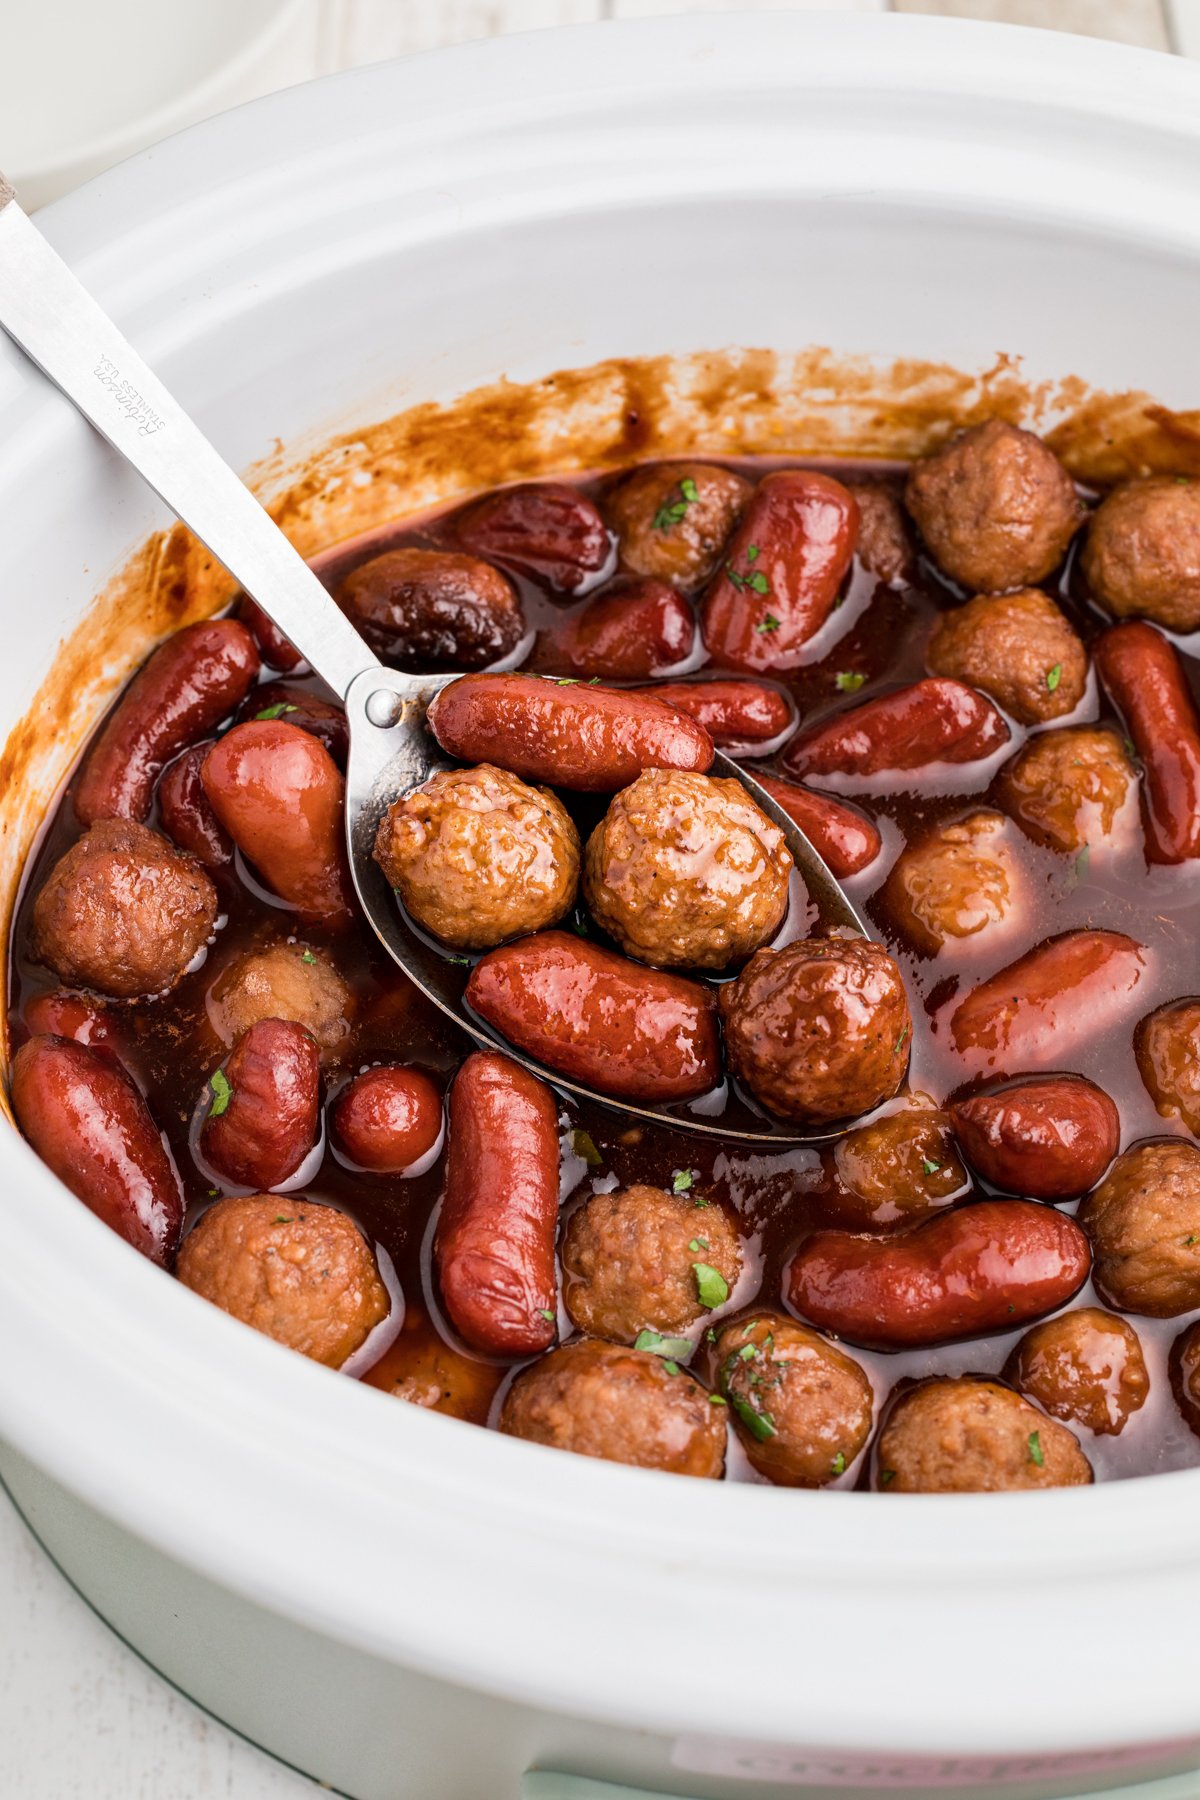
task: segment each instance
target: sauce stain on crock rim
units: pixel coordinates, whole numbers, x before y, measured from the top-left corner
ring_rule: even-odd
[[[1035,383],[1024,377],[1020,358],[1002,353],[978,373],[920,359],[876,360],[816,346],[794,353],[749,348],[610,360],[520,384],[503,379],[446,402],[424,402],[297,458],[281,447],[245,477],[302,554],[309,557],[397,518],[482,488],[570,471],[615,467],[636,457],[772,454],[905,460],[924,454],[957,430],[993,416],[1041,430],[1076,478],[1096,487],[1147,473],[1200,474],[1200,411],[1173,412],[1146,394],[1094,392],[1078,377]],[[11,918],[24,867],[47,811],[98,717],[150,647],[181,626],[222,610],[237,590],[228,575],[182,526],[151,537],[98,596],[63,646],[28,710],[0,751],[0,910],[6,971]],[[0,1009],[0,1052],[8,1059],[6,1009]]]

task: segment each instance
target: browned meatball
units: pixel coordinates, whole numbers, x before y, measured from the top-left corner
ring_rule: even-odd
[[[741,1273],[742,1253],[738,1233],[725,1211],[715,1204],[698,1207],[691,1193],[677,1195],[652,1186],[638,1185],[592,1196],[570,1219],[562,1244],[563,1296],[568,1313],[582,1332],[629,1344],[646,1328],[665,1334],[685,1332],[715,1304],[722,1304]]]
[[[506,1397],[500,1417],[500,1431],[521,1438],[605,1460],[717,1480],[723,1475],[726,1439],[725,1409],[712,1403],[706,1391],[690,1375],[658,1356],[594,1340],[581,1340],[558,1348],[520,1373]]]
[[[1136,773],[1122,739],[1111,729],[1081,725],[1036,735],[1000,773],[994,791],[997,801],[1034,842],[1073,855],[1087,846],[1098,847],[1132,835],[1138,826],[1136,812],[1129,810],[1125,832],[1120,833],[1120,816],[1136,787]]]
[[[616,796],[586,845],[583,893],[594,916],[630,956],[657,966],[719,969],[748,956],[774,934],[786,915],[792,858],[780,829],[754,804],[738,781],[682,771],[651,768]]]
[[[1009,837],[1011,827],[1001,813],[980,809],[964,819],[943,825],[904,850],[891,870],[883,891],[885,902],[901,931],[917,949],[932,957],[952,938],[960,951],[967,947],[963,940],[994,936],[995,930],[1014,918],[1023,893],[1021,874]]]
[[[1135,1051],[1143,1082],[1161,1116],[1180,1119],[1192,1136],[1200,1136],[1200,998],[1192,997],[1161,1007],[1141,1021],[1135,1031]]]
[[[726,1327],[719,1335],[713,1351],[719,1391],[728,1401],[737,1433],[752,1467],[773,1482],[786,1486],[815,1488],[835,1480],[850,1467],[867,1443],[873,1420],[873,1389],[861,1366],[820,1334],[782,1315],[766,1312]]]
[[[967,1185],[966,1171],[957,1154],[948,1117],[925,1093],[912,1093],[902,1108],[840,1137],[832,1155],[840,1190],[836,1207],[848,1224],[859,1228],[913,1222],[947,1203]]]
[[[1124,1311],[1155,1317],[1171,1317],[1200,1307],[1200,1147],[1179,1140],[1141,1144],[1118,1157],[1099,1186],[1083,1202],[1076,1217],[1091,1239],[1094,1257],[1093,1278],[1100,1297]]]
[[[217,893],[210,879],[192,857],[179,851],[157,832],[130,820],[99,820],[58,860],[36,899],[33,911],[33,950],[38,959],[53,969],[65,984],[128,1000],[160,993],[174,987],[213,935],[218,909]]]
[[[341,1367],[390,1311],[389,1295],[379,1276],[373,1252],[354,1224],[341,1211],[292,1195],[259,1195],[221,1200],[206,1212],[179,1248],[177,1276],[188,1287],[244,1323],[292,1349],[331,1367]]]
[[[415,922],[454,949],[484,949],[557,923],[573,904],[578,886],[580,851],[578,834],[563,805],[549,789],[531,787],[516,776],[488,764],[442,771],[392,804],[380,825],[373,855]]]
[[[458,552],[405,547],[380,554],[354,569],[341,585],[338,600],[371,648],[383,659],[394,663],[468,670],[481,668],[511,654],[520,643],[527,629],[521,602],[511,583],[492,564]]]
[[[911,469],[906,488],[906,502],[937,565],[952,579],[979,593],[996,593],[1037,584],[1060,564],[1084,513],[1068,473],[1038,436],[995,418],[965,431]]]
[[[1040,1412],[1017,1393],[995,1381],[966,1377],[929,1379],[901,1394],[889,1409],[876,1446],[874,1486],[885,1492],[989,1492],[1085,1485],[1093,1480],[1091,1466],[1072,1433]]]
[[[617,534],[622,565],[632,572],[692,589],[702,586],[715,571],[726,542],[752,491],[752,484],[731,470],[700,462],[674,462],[648,465],[622,480],[609,496],[605,507],[610,525]]]
[[[912,535],[900,501],[892,487],[876,481],[846,483],[859,508],[859,530],[855,548],[857,557],[865,570],[887,585],[896,586],[908,583],[915,573],[916,559]]]
[[[859,940],[816,939],[796,941],[779,951],[760,950],[736,979],[721,987],[719,997],[730,1068],[758,1101],[775,1113],[800,1123],[819,1123],[863,1114],[896,1092],[904,1076],[910,1049],[911,1017],[900,970],[881,944]]]
[[[1193,1432],[1200,1436],[1200,1321],[1195,1321],[1184,1330],[1173,1343],[1169,1357],[1169,1373],[1172,1389],[1181,1414]]]
[[[1005,1364],[1003,1374],[1022,1393],[1053,1416],[1082,1426],[1098,1435],[1119,1435],[1131,1414],[1141,1408],[1149,1393],[1150,1382],[1140,1341],[1129,1323],[1100,1309],[1085,1306],[1036,1325],[1022,1337]]]
[[[327,1059],[336,1057],[348,1047],[353,1000],[350,988],[329,959],[327,952],[299,942],[283,942],[262,950],[251,951],[231,962],[218,976],[207,994],[207,1015],[217,1036],[227,1047],[261,1019],[274,1018],[296,1022],[308,1029]]]
[[[1022,724],[1033,725],[1062,717],[1076,708],[1085,693],[1088,663],[1083,644],[1059,608],[1040,590],[1026,588],[1008,595],[981,595],[939,617],[929,640],[926,661],[930,674],[956,678],[985,692]]]
[[[1117,617],[1134,615],[1148,618],[1170,630],[1188,634],[1200,627],[1200,480],[1167,475],[1130,481],[1116,488],[1099,506],[1090,524],[1081,559],[1084,573],[1095,598]]]

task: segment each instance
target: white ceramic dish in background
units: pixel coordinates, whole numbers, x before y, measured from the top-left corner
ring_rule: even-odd
[[[0,151],[7,176],[19,185],[27,211],[42,206],[135,151],[212,114],[318,73],[319,0],[40,0],[17,0],[5,8],[0,66]]]
[[[512,1793],[527,1766],[564,1767],[704,1800],[890,1786],[1064,1794],[1200,1764],[1200,1708],[1190,1647],[1200,1603],[1199,1472],[1042,1495],[890,1500],[683,1481],[554,1454],[383,1399],[247,1332],[134,1256],[51,1178],[13,1134],[0,1131],[0,1422],[3,1474],[53,1553],[103,1613],[175,1681],[239,1729],[359,1800],[470,1800]],[[44,215],[44,227],[235,465],[431,397],[621,354],[810,342],[984,367],[999,349],[1024,352],[1030,371],[1194,402],[1200,375],[1200,72],[1188,64],[1064,38],[922,20],[771,16],[671,20],[494,42],[295,89],[201,127],[114,172]],[[21,718],[65,631],[162,514],[73,414],[0,343],[0,591],[5,609],[0,734]]]

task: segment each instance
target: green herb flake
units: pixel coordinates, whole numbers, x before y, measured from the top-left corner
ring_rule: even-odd
[[[445,960],[450,964],[462,966],[470,966],[470,958],[464,955],[448,954]]]
[[[664,1359],[662,1365],[666,1373],[671,1376],[677,1376],[682,1372],[679,1364],[673,1360]]]
[[[1027,1440],[1028,1452],[1030,1461],[1040,1468],[1044,1466],[1044,1455],[1040,1441],[1040,1434],[1035,1429],[1029,1436]]]
[[[539,1317],[549,1322],[555,1322],[557,1316],[554,1310],[549,1308],[541,1308],[537,1310]]]
[[[741,572],[735,569],[732,564],[727,564],[725,572],[736,589],[740,591],[751,591],[761,596],[766,596],[770,591],[769,580],[763,571],[755,569],[748,573]],[[758,554],[757,547],[751,546],[746,555],[751,563]],[[766,629],[778,629],[777,620]]]
[[[715,1406],[728,1407],[728,1402],[724,1397],[714,1393],[710,1393],[708,1397],[709,1403]]]
[[[569,927],[574,933],[582,938],[587,938],[589,934],[586,918],[582,914],[577,912],[569,921]]]
[[[212,1097],[207,1114],[208,1118],[220,1117],[226,1112],[231,1100],[233,1089],[223,1069],[217,1069],[209,1079],[209,1086]]]
[[[896,1041],[894,1047],[894,1053],[899,1054],[903,1048],[910,1031],[910,1027],[907,1023],[903,1028]]]
[[[1187,1236],[1183,1241],[1184,1247],[1193,1247],[1197,1241],[1195,1232]]]
[[[690,1168],[673,1171],[672,1192],[677,1195],[687,1192],[693,1187],[694,1173]]]
[[[572,1148],[575,1154],[581,1158],[590,1169],[602,1167],[603,1159],[590,1134],[585,1130],[577,1128],[572,1131]]]
[[[769,634],[779,629],[780,621],[773,615],[769,613],[755,626],[755,633],[760,634]]]
[[[884,1469],[879,1472],[879,1485],[882,1487],[888,1486],[895,1477],[896,1471],[891,1469]]]
[[[757,1346],[752,1343],[745,1343],[734,1354],[730,1359],[731,1363],[738,1360],[744,1361],[753,1360],[758,1354]]]
[[[746,555],[748,561],[753,562],[757,560],[760,554],[760,547],[754,543],[747,547]]]
[[[301,958],[302,962],[310,966],[315,966],[318,960],[316,955],[309,949],[305,949]]]
[[[775,1423],[769,1412],[759,1411],[748,1401],[736,1395],[729,1395],[729,1402],[738,1418],[746,1427],[754,1438],[761,1442],[777,1435]]]
[[[207,1191],[208,1197],[216,1198],[219,1194],[220,1190],[214,1187],[210,1187]]]
[[[688,1249],[694,1254],[709,1248],[709,1243],[707,1239],[701,1238],[693,1238],[689,1243]]]
[[[864,673],[856,671],[841,671],[835,674],[835,685],[838,691],[844,693],[855,693],[864,685],[867,678]]]
[[[845,1472],[846,1466],[846,1459],[844,1453],[839,1451],[832,1459],[831,1464],[832,1473],[836,1476],[840,1476]]]
[[[1062,674],[1062,663],[1057,663],[1046,673],[1045,680],[1047,690],[1052,693],[1057,689],[1060,683]]]
[[[696,1194],[693,1198],[693,1205],[698,1208],[706,1209],[710,1204],[708,1198]]]
[[[698,1296],[703,1307],[708,1310],[712,1310],[724,1304],[729,1299],[729,1288],[725,1279],[716,1268],[702,1262],[691,1264],[696,1281]]]
[[[686,1358],[691,1354],[692,1344],[686,1337],[674,1336],[665,1336],[654,1330],[647,1328],[640,1332],[634,1342],[634,1349],[671,1359]]]
[[[284,701],[280,701],[263,709],[255,714],[254,718],[256,722],[275,721],[285,714],[296,712],[298,709],[296,705]]]
[[[580,685],[579,678],[553,678],[556,685],[566,686],[569,685]]]
[[[292,1216],[277,1215],[272,1222],[276,1225],[283,1225],[292,1223],[294,1220]]]
[[[717,1335],[715,1328],[710,1327],[706,1330],[705,1335],[706,1341],[712,1343],[716,1343]]]
[[[666,501],[659,509],[652,522],[653,529],[660,531],[669,530],[683,520],[691,506],[698,501],[699,495],[695,482],[689,477],[684,477],[678,485],[679,499]]]

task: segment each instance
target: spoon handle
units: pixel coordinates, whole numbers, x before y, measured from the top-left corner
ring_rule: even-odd
[[[227,569],[339,696],[344,697],[356,675],[379,663],[280,529],[136,352],[16,202],[13,189],[0,172],[0,326]]]

